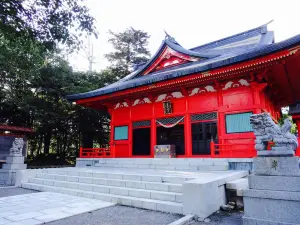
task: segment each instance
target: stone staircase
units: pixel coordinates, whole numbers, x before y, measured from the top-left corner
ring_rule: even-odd
[[[229,166],[228,159],[196,158],[97,158],[93,159],[83,158],[78,158],[76,162],[76,167],[98,167],[123,168],[146,169],[161,170],[184,171],[182,170],[189,171],[224,171],[228,170]]]
[[[159,173],[155,175],[149,173],[149,171],[142,174],[127,171],[123,173],[114,171],[101,171],[93,170],[87,171],[82,168],[74,168],[70,169],[65,168],[61,169],[46,169],[38,170],[33,178],[29,178],[28,182],[21,183],[23,188],[31,189],[41,191],[45,191],[56,192],[84,197],[98,199],[123,205],[160,211],[183,214],[182,203],[182,183],[188,180],[195,179],[192,176],[164,175],[164,173]]]

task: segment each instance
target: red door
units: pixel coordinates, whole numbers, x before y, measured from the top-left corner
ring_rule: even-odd
[[[130,151],[130,145],[129,126],[127,125],[124,125],[120,126],[116,126],[114,127],[113,142],[112,141],[113,146],[114,156],[118,158],[129,157],[131,156]]]

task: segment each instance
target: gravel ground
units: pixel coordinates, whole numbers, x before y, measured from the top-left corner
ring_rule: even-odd
[[[37,191],[20,188],[14,187],[0,187],[0,197],[4,197],[16,195],[26,194],[33,193],[37,192]]]
[[[221,211],[218,213],[216,213],[209,217],[212,220],[209,222],[200,222],[192,221],[186,225],[242,225],[242,219],[243,213],[241,212],[233,212],[229,213]]]
[[[113,206],[111,207],[102,209],[94,211],[90,213],[86,213],[74,216],[57,221],[46,223],[48,225],[166,225],[182,217],[181,215],[171,214],[135,208],[123,206]]]

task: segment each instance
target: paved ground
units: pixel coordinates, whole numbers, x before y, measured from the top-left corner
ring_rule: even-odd
[[[106,208],[99,210],[93,211],[93,212],[75,216],[71,217],[61,220],[49,223],[46,225],[166,225],[182,217],[181,215],[171,214],[158,212],[156,211],[146,210],[135,208],[123,206],[115,206],[113,207]]]
[[[210,217],[211,221],[209,222],[200,222],[192,221],[186,225],[242,225],[242,219],[243,213],[239,212],[234,212],[228,213],[220,211],[221,212],[216,213],[211,216]]]
[[[37,192],[39,193],[34,193],[19,195],[4,197],[0,198],[0,225],[4,224],[7,225],[34,225],[57,220],[79,214],[114,205],[114,204],[107,202],[92,199],[84,198],[57,193],[47,192]]]
[[[49,221],[51,217],[55,214],[59,220],[51,222],[46,222],[47,225],[125,225],[166,225],[182,217],[181,215],[171,214],[123,206],[114,206],[93,211],[77,215],[73,214],[82,212],[82,209],[86,209],[84,203],[87,199],[76,197],[72,200],[73,196],[67,196],[62,198],[63,194],[49,193],[53,196],[44,197],[46,192],[40,192],[19,188],[0,188],[0,225],[33,225],[38,223],[30,218],[14,222],[13,223],[10,219],[18,220],[24,218],[25,214],[31,216],[38,215],[27,212],[33,209],[37,210],[40,206],[43,210],[37,211],[43,213],[42,211],[50,213]],[[220,211],[219,213],[216,213],[210,217],[211,221],[208,223],[192,221],[187,225],[242,225],[242,213],[228,213]],[[9,206],[15,205],[18,201],[15,199],[19,199],[19,203],[23,205],[17,212]],[[34,195],[36,196],[40,195],[38,201],[34,198],[32,198],[30,193],[37,193]],[[53,202],[58,202],[63,205],[55,207]],[[35,205],[32,203],[38,202],[42,204]],[[60,197],[53,198],[54,195],[60,195]],[[23,218],[15,213],[23,214]],[[15,196],[11,197],[4,198],[7,196]],[[70,216],[71,217],[62,218],[66,216]],[[5,206],[2,202],[6,202]],[[52,204],[48,202],[52,200]],[[72,211],[73,215],[69,215]],[[27,208],[30,204],[30,209]],[[79,202],[83,204],[76,204]],[[69,206],[62,206],[67,204]],[[93,201],[93,199],[88,199],[89,200]],[[75,203],[74,205],[69,205]]]
[[[36,193],[37,191],[26,189],[21,188],[7,187],[0,187],[0,198],[3,197],[18,195],[32,193]]]
[[[126,224],[127,225],[166,225],[182,217],[181,215],[171,214],[123,206],[111,206],[113,207],[104,208],[90,212],[77,215],[51,222],[45,223],[48,225],[122,225]],[[2,202],[7,202],[16,203],[16,199],[23,199],[23,204],[26,196],[26,206],[22,206],[24,213],[30,204],[30,210],[34,209],[34,204],[31,204],[37,200],[30,199],[31,193],[37,193],[35,191],[19,188],[0,188],[0,225],[33,225],[38,223],[30,218],[25,220],[12,223],[11,221],[7,221],[8,218],[2,218],[6,215],[17,213],[12,211],[13,209],[6,211],[8,206],[7,204],[4,208]],[[63,206],[59,206],[52,210],[47,210],[43,207],[50,207],[54,205],[44,201],[51,198],[53,202],[55,193],[53,193],[52,197],[45,199],[44,192],[39,192],[39,200],[42,204],[38,206],[46,210],[43,212],[50,212],[59,216],[66,216],[60,212],[67,209],[66,213],[70,213],[70,209]],[[60,201],[60,203],[65,204],[69,201],[65,199]],[[21,218],[15,214],[10,219],[17,218],[15,219]],[[82,203],[77,205],[82,206],[83,201],[76,200]],[[73,212],[77,211],[73,208]],[[6,197],[7,196],[15,196],[13,197]],[[67,197],[72,199],[72,196]],[[34,213],[29,215],[34,216]]]

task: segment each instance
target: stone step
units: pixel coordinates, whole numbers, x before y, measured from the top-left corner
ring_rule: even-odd
[[[69,176],[65,175],[58,175],[52,174],[38,173],[35,178],[39,178],[51,180],[58,180],[71,182],[75,182],[91,184],[105,185],[112,186],[123,187],[141,189],[154,190],[158,191],[173,192],[182,193],[182,186],[181,184],[171,183],[149,182],[142,181],[138,180],[137,181],[133,180],[117,179],[99,178],[93,177]],[[134,178],[133,176],[130,178]]]
[[[131,188],[121,187],[102,185],[93,184],[89,184],[74,182],[62,181],[37,178],[31,178],[28,183],[32,183],[58,187],[82,190],[87,191],[111,194],[141,198],[144,198],[158,200],[175,202],[182,203],[182,194],[177,193],[173,192],[165,192],[152,190],[148,190]]]
[[[166,170],[185,171],[225,171],[229,169],[229,165],[228,162],[219,162],[219,165],[201,165],[203,164],[197,165],[139,165],[127,164],[109,163],[105,164],[101,163],[97,163],[93,166],[95,167],[103,167],[122,168],[132,168],[147,169]]]
[[[22,187],[27,189],[31,189],[39,191],[44,191],[55,192],[72,195],[83,197],[92,198],[115,203],[122,205],[130,206],[134,207],[160,211],[165,212],[182,214],[183,210],[182,209],[182,203],[179,203],[167,201],[163,201],[144,198],[139,198],[135,197],[118,195],[114,194],[108,194],[89,191],[79,190],[75,189],[44,185],[32,183],[22,183]]]
[[[227,182],[226,183],[226,187],[227,189],[238,190],[248,189],[249,188],[248,177],[244,178],[241,178]]]
[[[128,173],[130,172],[125,173],[115,172],[117,173],[111,172],[89,171],[77,171],[58,169],[44,169],[39,172],[40,173],[47,174],[62,175],[71,176],[90,177],[101,178],[116,179],[131,180],[138,181],[153,182],[170,183],[181,184],[186,181],[189,180],[197,178],[195,177],[181,177],[177,176],[155,175],[142,174],[134,173]]]

